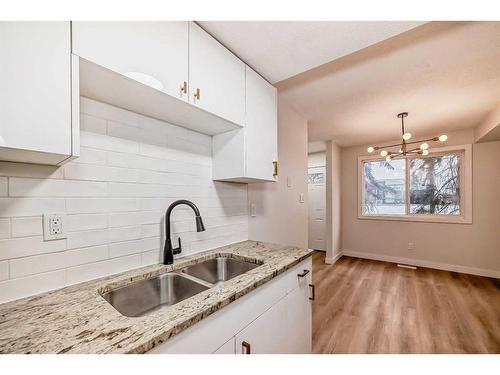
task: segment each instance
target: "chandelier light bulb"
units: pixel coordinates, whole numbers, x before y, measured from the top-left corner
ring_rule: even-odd
[[[429,150],[428,149],[424,149],[422,152],[422,156],[423,154],[424,156],[429,154]]]
[[[412,136],[411,133],[407,132],[403,134],[403,139],[406,141],[410,140]]]
[[[438,139],[440,142],[445,142],[448,138],[448,136],[444,134],[442,135],[440,135]]]
[[[380,153],[380,154],[382,157],[386,157],[388,154],[389,153],[385,150],[382,150]]]
[[[423,143],[420,145],[420,149],[422,150],[426,150],[430,147],[429,146],[427,143]]]
[[[402,154],[403,153],[403,149],[401,148],[397,151]]]
[[[367,148],[367,152],[370,153],[372,153],[374,151],[374,147],[371,146]]]
[[[392,159],[390,155],[387,155],[385,159],[385,160],[389,162],[389,161],[393,160]]]

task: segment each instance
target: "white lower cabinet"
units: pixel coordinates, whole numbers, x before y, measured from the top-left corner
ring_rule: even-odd
[[[235,354],[235,338],[233,337],[215,351],[213,354]]]
[[[291,269],[184,331],[165,342],[152,349],[149,353],[164,354],[204,354],[263,353],[310,353],[312,331],[310,289],[312,270],[312,262],[310,257]],[[304,270],[309,271],[304,274]]]

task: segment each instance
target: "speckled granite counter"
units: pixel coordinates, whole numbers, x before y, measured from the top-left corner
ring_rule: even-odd
[[[282,273],[309,256],[310,252],[301,248],[251,241],[246,241],[175,260],[174,266],[155,265],[134,270],[0,305],[0,353],[143,353],[173,336]],[[105,291],[166,272],[176,270],[214,256],[216,254],[230,254],[254,259],[265,263],[256,268],[172,306],[165,306],[145,316],[132,318],[123,316],[102,298],[98,291]]]

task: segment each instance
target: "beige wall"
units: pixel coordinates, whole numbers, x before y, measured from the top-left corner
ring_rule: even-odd
[[[308,165],[307,144],[307,121],[290,108],[283,100],[279,99],[278,106],[278,145],[279,177],[277,183],[268,183],[248,184],[249,205],[254,204],[256,215],[249,218],[249,239],[299,246],[307,249],[308,214],[307,193],[307,169]],[[299,203],[299,194],[304,194],[304,203]],[[287,187],[287,175],[291,181],[291,187]]]
[[[341,149],[334,141],[328,141],[326,145],[327,171],[327,186],[326,191],[327,217],[326,221],[327,231],[327,238],[326,263],[334,263],[341,254],[341,195]]]
[[[342,148],[342,251],[360,252],[364,256],[398,261],[396,258],[408,258],[418,265],[439,266],[464,272],[479,273],[500,277],[500,142],[492,142],[473,145],[473,224],[458,224],[362,220],[357,219],[358,200],[357,191],[357,155],[366,154],[366,146]],[[449,134],[449,144],[473,143],[473,130]],[[415,250],[408,250],[408,242],[414,242]]]

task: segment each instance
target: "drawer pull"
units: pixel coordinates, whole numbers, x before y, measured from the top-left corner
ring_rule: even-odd
[[[306,270],[308,269],[304,270],[303,271],[303,272],[296,275],[300,278],[302,278],[306,276],[310,271],[311,270]]]
[[[187,83],[188,82],[184,81],[180,88],[181,89],[181,93],[182,93],[186,94],[187,92]]]
[[[277,177],[278,175],[278,161],[274,160],[276,161],[273,161],[273,177]]]
[[[244,353],[242,354],[251,354],[251,347],[250,343],[249,343],[245,341],[242,342],[242,346]]]
[[[315,299],[315,285],[313,284],[309,284],[309,286],[311,289],[312,294],[310,298],[309,296],[309,300],[314,301]]]
[[[194,96],[195,99],[200,100],[200,90],[198,87],[195,91]]]

